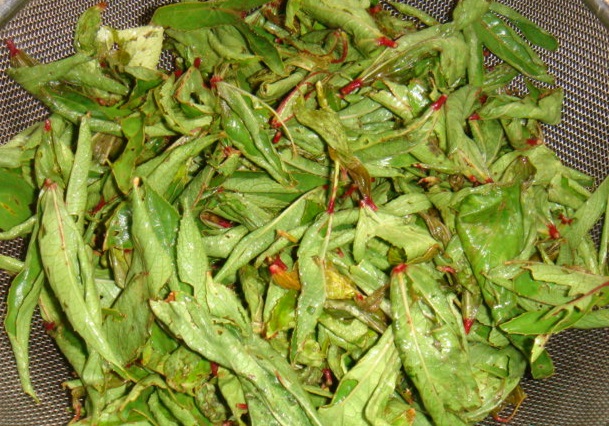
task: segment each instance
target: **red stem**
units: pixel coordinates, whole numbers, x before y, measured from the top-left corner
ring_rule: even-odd
[[[314,85],[308,80],[312,77],[322,72],[323,71],[318,71],[312,73],[305,79],[297,84],[294,88],[289,94],[284,97],[276,109],[277,115],[280,116],[290,101],[294,96],[299,93],[300,89],[303,85],[312,86]],[[272,128],[277,128],[281,127],[284,123],[290,120],[294,116],[293,114],[288,117],[282,120],[275,116],[271,119],[270,123]]]
[[[387,37],[383,36],[381,37],[380,37],[376,40],[376,44],[380,46],[384,46],[386,47],[393,48],[397,47],[397,42]]]
[[[370,196],[366,195],[362,196],[361,205],[362,206],[368,207],[374,211],[376,211],[379,209],[378,208]]]
[[[395,266],[392,270],[392,274],[397,274],[405,272],[407,268],[407,264],[403,263],[398,264],[400,265]]]
[[[280,140],[282,138],[283,134],[281,131],[276,131],[272,139],[272,143],[275,144],[277,144]]]
[[[547,226],[550,238],[554,240],[556,240],[560,238],[561,237],[560,233],[557,228],[553,223],[548,223]]]
[[[442,107],[445,103],[447,99],[447,95],[444,95],[444,94],[440,96],[437,101],[434,102],[431,107],[435,111],[437,111],[442,108]]]
[[[6,47],[8,48],[9,52],[9,56],[12,58],[19,54],[21,50],[17,48],[13,40],[9,38],[5,40]]]
[[[340,39],[341,37],[342,44],[342,48],[341,55],[339,58],[331,60],[331,63],[341,63],[345,61],[348,53],[348,41],[346,37],[343,32],[338,32]],[[335,49],[336,45],[334,45],[332,51],[336,50]]]
[[[340,93],[344,96],[349,94],[363,86],[363,80],[360,78],[356,78],[346,85],[340,89]]]

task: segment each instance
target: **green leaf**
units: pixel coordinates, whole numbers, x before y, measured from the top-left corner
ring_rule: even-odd
[[[200,353],[207,358],[234,371],[239,377],[250,382],[256,389],[265,406],[281,425],[321,425],[314,410],[292,371],[283,358],[275,355],[273,350],[267,343],[243,330],[247,334],[242,334],[229,325],[223,325],[212,320],[212,314],[207,306],[198,304],[188,296],[176,293],[176,300],[172,302],[152,301],[151,306],[156,316],[175,334],[179,335],[190,348]],[[227,303],[237,303],[235,299]],[[208,280],[208,288],[212,284]]]
[[[482,421],[492,412],[501,406],[500,400],[505,400],[518,385],[527,367],[526,359],[522,353],[512,345],[501,348],[496,348],[484,343],[470,344],[470,357],[483,404],[478,409],[463,414],[463,418],[472,423]]]
[[[354,39],[356,47],[364,53],[369,53],[377,49],[376,40],[384,36],[374,20],[360,4],[355,0],[347,0],[337,3],[327,0],[313,1],[315,0],[300,0],[298,3],[298,10],[304,12],[311,17],[316,20],[331,28],[340,28],[350,34]]]
[[[430,415],[438,424],[465,424],[460,418],[461,413],[476,409],[481,405],[478,389],[470,362],[460,315],[455,312],[451,295],[441,288],[432,269],[423,264],[407,265],[404,273],[396,270],[392,273],[390,290],[395,341],[404,368],[415,384],[421,396],[423,404]]]
[[[609,327],[609,310],[605,308],[601,308],[587,313],[586,315],[577,321],[574,325],[575,328],[580,329],[585,329],[604,328]]]
[[[486,162],[481,147],[477,145],[475,140],[469,137],[466,133],[465,125],[466,121],[473,111],[478,100],[479,89],[473,86],[464,86],[451,94],[448,98],[445,105],[446,119],[447,156],[456,163],[461,165],[462,172],[466,178],[470,179],[474,178],[481,182],[488,182],[490,179],[490,174],[486,166]]]
[[[240,17],[239,12],[235,9],[217,7],[215,2],[204,3],[198,2],[185,2],[164,6],[156,9],[151,21],[155,24],[180,30],[194,30],[206,27],[210,27],[222,25],[233,25],[238,24]],[[221,2],[219,6],[223,6]]]
[[[332,423],[341,426],[367,425],[382,420],[382,411],[395,387],[400,369],[400,360],[393,339],[393,333],[390,327],[376,343],[340,381],[330,404],[320,407],[319,412],[321,420],[328,424]]]
[[[249,156],[252,161],[267,171],[272,177],[285,186],[290,186],[291,178],[272,143],[264,124],[253,108],[248,105],[248,100],[233,86],[224,82],[220,82],[216,85],[220,98],[224,101],[222,108],[224,128],[234,142],[238,142],[238,148],[244,151],[244,155]]]
[[[279,230],[291,229],[300,225],[306,206],[306,200],[311,193],[307,193],[289,206],[272,221],[267,224],[248,234],[239,241],[222,267],[213,278],[219,282],[224,282],[231,279],[238,269],[246,264],[267,248],[274,242],[276,233]]]
[[[351,178],[357,186],[365,200],[371,201],[371,177],[365,165],[354,154],[352,150],[347,137],[346,130],[339,115],[327,106],[316,110],[305,108],[302,102],[295,109],[295,115],[298,121],[316,132],[322,138],[329,148],[329,157],[347,170]]]
[[[261,58],[274,73],[281,75],[285,75],[285,66],[277,49],[273,43],[255,27],[251,28],[245,25],[236,25],[236,27],[244,36],[253,52]]]
[[[90,347],[112,364],[120,374],[126,374],[115,350],[110,343],[102,327],[101,311],[91,304],[100,304],[95,293],[91,294],[84,291],[91,291],[91,283],[86,283],[93,278],[85,276],[88,259],[83,257],[84,244],[75,224],[67,212],[63,199],[63,195],[56,184],[49,183],[45,189],[41,203],[42,213],[39,242],[40,246],[40,254],[47,278],[55,296],[61,304],[71,325]]]
[[[208,135],[191,139],[185,137],[184,143],[171,148],[166,151],[160,157],[161,161],[155,164],[154,170],[147,174],[147,181],[151,187],[155,189],[158,193],[167,198],[172,200],[177,197],[171,190],[180,169],[186,166],[190,166],[202,151],[217,141],[218,135]],[[138,169],[138,173],[144,170]]]
[[[16,81],[32,94],[39,95],[43,87],[51,82],[61,81],[65,76],[76,67],[94,59],[82,54],[77,54],[52,63],[36,65],[28,67],[10,68],[6,72]]]
[[[139,115],[135,116],[122,119],[121,125],[122,131],[126,138],[127,142],[119,158],[112,164],[112,171],[118,187],[124,194],[128,193],[131,189],[134,173],[138,158],[144,148],[145,138],[143,117]]]
[[[576,324],[595,307],[596,303],[606,303],[605,298],[597,300],[609,285],[609,281],[607,277],[592,274],[569,268],[554,265],[538,264],[532,264],[524,267],[530,271],[533,278],[549,285],[555,284],[568,288],[569,299],[555,306],[545,307],[524,313],[500,325],[501,329],[509,333],[532,335],[548,335],[562,331]]]
[[[598,186],[590,198],[573,214],[574,222],[564,234],[567,244],[563,250],[573,250],[580,244],[582,240],[590,231],[597,221],[605,211],[609,197],[609,177]]]
[[[266,333],[271,336],[278,332],[287,330],[294,327],[295,323],[295,310],[298,298],[298,293],[294,290],[286,290],[282,297],[277,300],[270,312],[270,316],[265,325]]]
[[[290,352],[290,358],[294,360],[306,341],[314,331],[323,309],[323,305],[326,299],[326,292],[329,286],[327,270],[331,266],[327,263],[326,254],[327,244],[331,235],[333,226],[340,226],[346,224],[353,224],[357,219],[359,212],[355,210],[345,210],[334,214],[323,213],[312,223],[303,236],[297,254],[299,261],[298,273],[301,285],[301,289],[296,310],[296,326],[292,336]]]
[[[32,385],[29,370],[29,341],[32,319],[44,281],[44,276],[37,239],[39,228],[36,224],[29,244],[24,265],[21,271],[11,282],[6,301],[6,315],[4,319],[4,327],[10,340],[23,390],[33,398],[39,400]]]
[[[143,26],[113,31],[114,41],[126,55],[123,57],[127,59],[125,66],[134,67],[141,67],[153,70],[157,69],[160,59],[164,37],[164,33],[163,28],[152,25]]]
[[[133,259],[126,278],[125,288],[111,308],[117,314],[107,319],[104,324],[107,334],[111,336],[124,363],[129,363],[138,356],[150,334],[150,327],[152,316],[149,305],[149,300],[166,295],[162,289],[176,274],[175,270],[173,250],[177,233],[178,221],[177,212],[149,187],[140,188],[134,184],[132,192],[132,221],[130,234],[133,240]]]
[[[522,33],[528,41],[540,47],[553,51],[558,48],[558,40],[551,34],[532,21],[511,8],[498,2],[490,2],[490,10],[502,15],[511,21]]]
[[[471,265],[476,278],[481,288],[486,303],[493,308],[492,312],[494,320],[501,322],[515,314],[515,296],[510,292],[487,281],[484,275],[494,267],[519,255],[524,246],[523,212],[520,197],[521,192],[520,185],[516,184],[511,186],[486,185],[464,197],[458,207],[458,213],[456,221],[457,233],[461,239],[465,254]]]
[[[373,237],[378,237],[388,242],[394,246],[403,249],[409,261],[422,257],[428,253],[435,247],[439,247],[438,241],[431,237],[427,230],[413,224],[411,219],[389,215],[379,212],[375,213],[369,209],[360,209],[360,217],[357,224],[355,238],[353,244],[353,254],[356,261],[358,262],[364,259],[366,255],[366,246]]]
[[[75,31],[74,47],[77,52],[92,56],[97,52],[97,34],[102,24],[102,13],[104,9],[99,3],[87,9],[79,18]]]
[[[485,119],[506,118],[536,119],[549,124],[557,124],[561,121],[562,106],[564,94],[561,88],[546,92],[538,101],[529,96],[522,99],[505,96],[499,96],[491,98],[479,111],[479,116]]]
[[[209,269],[208,261],[202,237],[191,214],[190,210],[185,209],[180,224],[176,248],[177,266],[180,280],[191,285],[193,289],[193,294],[197,299],[202,292]]]
[[[87,204],[87,192],[89,171],[91,166],[93,149],[89,124],[89,117],[84,116],[79,129],[76,152],[68,183],[66,190],[66,204],[68,208],[68,212],[76,217],[80,221],[83,217]]]
[[[539,57],[521,37],[500,18],[491,12],[487,12],[480,21],[472,23],[479,38],[488,49],[500,58],[515,68],[526,76],[546,83],[553,84],[554,78],[548,74],[546,66]]]
[[[301,293],[298,298],[296,310],[296,322],[291,344],[291,359],[295,360],[299,353],[303,348],[307,340],[314,331],[326,298],[326,259],[321,255],[324,238],[322,234],[322,229],[328,226],[328,215],[322,215],[317,221],[310,226],[305,233],[298,251],[299,266],[298,273],[301,286]],[[325,232],[330,232],[327,228]]]
[[[17,173],[10,169],[0,169],[0,230],[7,230],[23,222],[32,215],[32,205],[34,202],[35,189],[29,184]]]
[[[267,0],[225,0],[221,2],[222,7],[226,8],[231,9],[246,11],[251,11],[270,2]]]
[[[163,389],[158,389],[157,391],[160,401],[171,413],[174,417],[178,420],[179,424],[194,424],[207,426],[207,425],[211,426],[212,424],[209,420],[202,415],[198,409],[193,398],[183,393],[170,393]]]
[[[489,7],[489,2],[486,0],[463,0],[459,1],[453,12],[453,17],[455,25],[459,28],[464,28],[475,22],[479,21],[481,17],[485,14]]]

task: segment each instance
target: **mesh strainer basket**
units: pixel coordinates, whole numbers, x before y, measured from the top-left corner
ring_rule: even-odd
[[[589,174],[600,180],[609,173],[609,32],[590,10],[600,11],[607,19],[609,7],[605,0],[586,0],[591,9],[582,2],[571,0],[505,0],[506,3],[540,24],[559,38],[561,45],[558,51],[544,54],[552,72],[565,91],[564,119],[560,125],[546,128],[547,143],[556,150],[565,163]],[[521,426],[609,426],[609,330],[563,332],[553,338],[548,349],[555,362],[557,373],[550,379],[539,381],[525,380],[523,386],[528,397],[511,424]],[[42,400],[38,405],[22,392],[6,334],[0,331],[0,426],[34,426],[66,424],[70,419],[68,394],[60,384],[71,376],[71,371],[44,330],[41,319],[35,315],[31,343],[31,364],[34,387]],[[69,55],[72,50],[73,27],[79,14],[99,0],[33,0],[0,30],[0,39],[12,38],[19,46],[41,62],[46,62]],[[46,110],[1,72],[0,77],[0,143],[4,143],[19,131],[45,117]],[[110,0],[105,16],[106,24],[121,28],[147,23],[155,7],[167,2],[162,0]],[[433,0],[409,2],[424,8],[436,16],[447,16],[453,2]],[[0,244],[0,253],[20,256],[24,249],[24,242],[17,240]],[[5,302],[9,276],[0,271],[0,319],[4,318],[6,309]],[[0,13],[11,13],[14,0],[0,0]],[[0,70],[8,68],[8,51],[0,49]],[[484,425],[497,424],[490,419]]]

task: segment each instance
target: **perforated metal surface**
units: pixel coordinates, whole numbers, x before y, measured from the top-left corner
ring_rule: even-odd
[[[556,150],[566,163],[601,179],[609,173],[609,33],[581,2],[572,0],[505,0],[511,5],[558,36],[562,45],[557,52],[544,55],[566,94],[563,122],[559,126],[546,128],[546,142]],[[552,379],[541,381],[525,380],[524,387],[529,397],[511,424],[521,426],[609,426],[609,330],[564,332],[550,342],[549,350],[555,361],[557,373]],[[36,316],[33,324],[31,352],[33,382],[42,402],[38,406],[21,392],[11,351],[5,333],[0,331],[0,426],[59,425],[67,423],[70,419],[68,398],[60,383],[71,376],[69,368],[65,365],[50,339],[45,335],[40,318]],[[24,49],[42,63],[71,54],[72,29],[79,14],[97,1],[55,0],[33,0],[30,4],[0,31],[0,39],[12,38],[20,48]],[[0,143],[5,143],[12,135],[45,117],[46,111],[0,72]],[[119,28],[146,23],[153,9],[165,1],[161,0],[110,0],[105,22]],[[421,6],[436,16],[447,16],[451,2],[434,0],[411,0],[411,4]],[[23,241],[0,243],[0,253],[19,255],[23,252]],[[8,275],[0,272],[0,318],[4,318]],[[0,48],[0,71],[8,67],[8,53]],[[497,424],[488,420],[484,425]]]

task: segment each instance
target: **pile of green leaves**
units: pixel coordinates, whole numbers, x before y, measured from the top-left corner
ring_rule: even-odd
[[[37,305],[52,336],[78,376],[66,383],[74,398],[74,424],[117,425],[233,424],[274,425],[470,425],[524,399],[518,384],[526,372],[536,378],[551,376],[553,367],[545,346],[551,336],[566,329],[609,326],[607,260],[608,226],[604,228],[598,250],[588,233],[607,210],[609,181],[594,187],[593,179],[564,165],[544,143],[541,125],[559,123],[563,96],[535,49],[556,49],[556,39],[503,4],[481,0],[460,0],[447,24],[398,1],[374,6],[363,0],[290,0],[277,2],[220,0],[171,4],[156,11],[149,26],[119,30],[102,25],[103,3],[88,9],[77,23],[73,57],[41,65],[9,42],[13,64],[7,73],[51,109],[51,116],[0,147],[0,223],[3,240],[26,236],[29,242],[24,261],[0,256],[1,267],[14,274],[5,322],[25,392],[37,398],[28,373],[28,344],[31,319]],[[520,93],[509,89],[517,78],[526,89]],[[162,70],[161,57],[173,61],[173,70]]]

